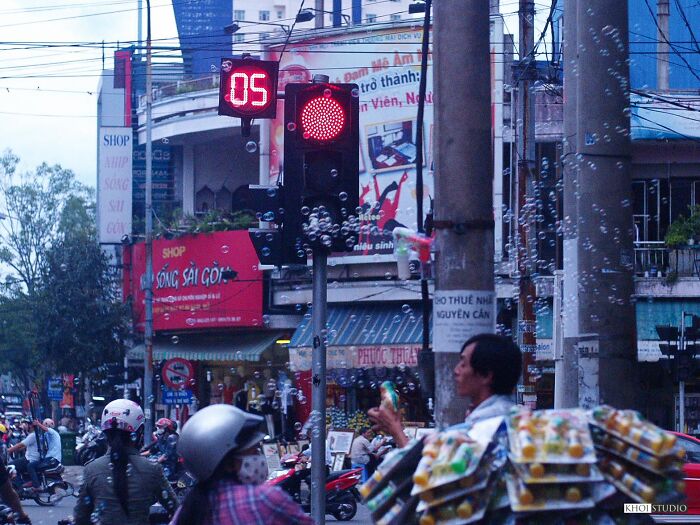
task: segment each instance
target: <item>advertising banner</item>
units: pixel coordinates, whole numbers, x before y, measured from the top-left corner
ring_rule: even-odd
[[[633,93],[630,97],[631,107],[631,135],[633,140],[654,139],[697,140],[700,136],[700,119],[697,114],[700,110],[700,98],[696,95],[654,95],[646,96]]]
[[[416,229],[416,137],[423,132],[424,194],[423,210],[428,213],[433,194],[432,153],[433,123],[432,56],[429,55],[424,125],[417,124],[418,89],[420,78],[422,28],[417,25],[378,29],[372,32],[341,33],[290,44],[282,57],[279,74],[279,89],[283,90],[288,82],[308,82],[316,74],[328,74],[332,83],[358,83],[360,96],[360,217],[362,226],[358,245],[347,256],[373,256],[393,253],[392,230],[399,225]],[[283,176],[284,105],[280,100],[276,118],[270,124],[270,169],[268,179],[262,184],[276,184]],[[279,60],[278,51],[272,48],[270,59]],[[362,257],[371,263],[377,257]]]
[[[99,132],[97,196],[97,220],[100,243],[121,243],[122,237],[131,233],[132,219],[132,129],[127,127],[100,127]]]
[[[262,326],[262,272],[258,266],[258,259],[247,231],[231,231],[197,235],[168,240],[154,240],[153,245],[153,269],[154,273],[153,292],[153,321],[155,330],[178,330],[187,329]],[[144,315],[144,293],[142,284],[145,272],[145,247],[143,242],[132,246],[130,260],[124,260],[131,265],[131,279],[125,279],[125,296],[132,295],[134,312],[138,329],[143,331]]]

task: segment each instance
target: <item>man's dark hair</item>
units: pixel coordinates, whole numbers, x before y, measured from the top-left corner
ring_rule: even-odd
[[[485,376],[491,371],[493,375],[491,387],[494,394],[507,395],[512,393],[520,376],[522,368],[522,354],[517,344],[508,337],[492,334],[479,334],[466,341],[462,347],[461,353],[470,345],[475,343],[475,347],[471,357],[470,365],[474,371],[480,375]]]

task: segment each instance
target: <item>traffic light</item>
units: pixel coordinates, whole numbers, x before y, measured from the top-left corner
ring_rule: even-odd
[[[310,248],[334,252],[351,251],[357,242],[359,224],[356,210],[359,205],[359,90],[356,84],[317,83],[288,83],[285,90],[285,102],[283,207],[285,211],[283,243],[285,252],[294,255]]]

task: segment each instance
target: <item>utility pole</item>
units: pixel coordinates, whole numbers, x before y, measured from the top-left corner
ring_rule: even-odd
[[[534,309],[536,290],[532,275],[537,260],[536,251],[536,227],[532,208],[533,194],[532,187],[534,183],[536,161],[535,140],[535,98],[532,92],[532,80],[536,74],[534,51],[534,0],[519,0],[519,44],[520,66],[516,72],[518,84],[517,99],[516,149],[517,161],[517,214],[518,224],[516,237],[519,296],[518,317],[518,341],[523,354],[523,401],[529,401],[535,409],[536,401],[535,379],[529,368],[535,364],[536,341],[536,321]]]
[[[146,0],[147,7],[146,78],[146,171],[145,194],[145,241],[146,263],[144,284],[145,290],[145,319],[144,336],[145,342],[144,365],[144,409],[145,419],[144,438],[146,444],[150,444],[153,428],[153,415],[152,411],[153,401],[152,383],[153,373],[153,274],[152,247],[152,102],[152,65],[150,0]]]
[[[657,37],[657,59],[656,63],[657,73],[657,90],[663,92],[668,92],[670,87],[669,82],[669,71],[670,65],[669,60],[671,48],[669,44],[670,34],[669,30],[670,6],[670,0],[657,0],[657,20],[658,24]]]
[[[324,27],[324,16],[326,15],[324,7],[325,1],[323,0],[315,0],[315,12],[316,16],[314,17],[315,25],[315,29],[319,29]]]
[[[434,4],[434,37],[435,141],[435,179],[436,281],[434,301],[434,339],[436,386],[436,421],[439,427],[464,421],[467,401],[456,396],[453,371],[459,357],[459,343],[447,346],[446,330],[437,330],[437,309],[441,301],[448,301],[451,294],[473,295],[483,300],[492,299],[488,315],[493,315],[491,332],[495,330],[494,253],[492,194],[492,178],[489,37],[489,3],[482,0],[442,0]],[[472,320],[457,319],[460,324],[450,325],[447,331],[461,330],[461,336],[475,335],[471,328],[481,332],[485,330],[472,324]]]
[[[616,3],[605,0],[578,1],[576,38],[578,55],[576,81],[576,154],[579,161],[576,199],[578,204],[577,230],[578,256],[565,261],[565,274],[573,264],[577,269],[578,323],[578,404],[584,408],[604,403],[623,408],[635,408],[638,400],[636,325],[635,307],[631,300],[634,290],[633,272],[634,266],[632,209],[631,204],[629,90],[628,7],[626,2]]]
[[[578,0],[565,0],[564,7],[563,61],[564,77],[564,136],[560,161],[563,169],[564,194],[563,199],[563,258],[564,262],[562,304],[562,323],[563,341],[560,359],[555,359],[555,408],[570,408],[578,406],[578,312],[578,205],[580,198],[578,187],[578,176],[577,143],[576,139],[577,127],[578,48],[576,36]],[[555,357],[558,350],[555,343]]]

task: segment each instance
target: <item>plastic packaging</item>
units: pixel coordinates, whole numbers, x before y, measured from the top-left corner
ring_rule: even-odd
[[[544,484],[527,484],[515,476],[507,475],[506,482],[511,509],[515,512],[552,511],[571,509],[582,509],[593,508],[595,503],[591,496],[590,483],[580,483],[570,484],[566,483]]]
[[[393,411],[396,412],[398,411],[399,401],[398,395],[395,388],[393,383],[390,381],[384,381],[380,386],[381,406]]]

